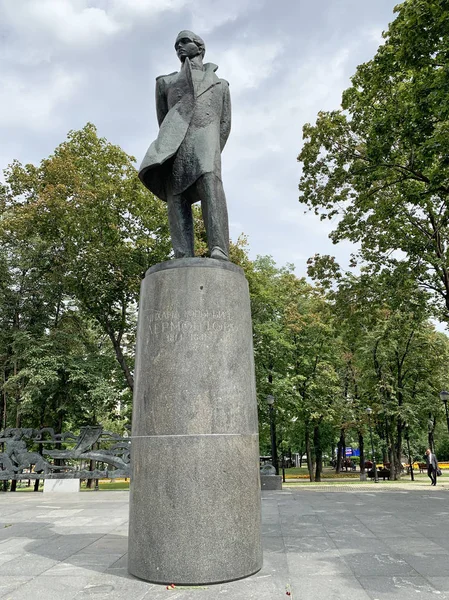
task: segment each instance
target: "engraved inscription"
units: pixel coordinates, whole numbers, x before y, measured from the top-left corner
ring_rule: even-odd
[[[149,311],[147,325],[149,333],[156,337],[163,337],[170,342],[176,342],[186,338],[195,341],[205,341],[211,336],[215,336],[220,333],[230,331],[233,327],[230,311],[225,311],[216,309],[206,310],[191,310],[179,311],[173,309],[169,310],[159,311],[153,310]]]

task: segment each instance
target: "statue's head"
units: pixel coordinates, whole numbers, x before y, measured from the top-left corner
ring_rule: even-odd
[[[201,37],[188,30],[183,30],[177,36],[175,44],[175,50],[181,62],[184,62],[185,58],[191,59],[200,55],[202,59],[205,54],[205,44]]]

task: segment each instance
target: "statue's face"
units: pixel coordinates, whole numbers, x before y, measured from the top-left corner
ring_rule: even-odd
[[[175,44],[175,48],[177,55],[181,62],[184,62],[186,58],[192,59],[200,54],[200,49],[190,37],[184,36],[177,39]]]

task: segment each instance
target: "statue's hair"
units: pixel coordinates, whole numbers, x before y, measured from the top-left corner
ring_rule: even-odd
[[[184,37],[188,37],[192,39],[192,40],[198,47],[200,49],[202,58],[204,58],[206,48],[205,47],[205,43],[203,39],[199,36],[191,31],[187,30],[182,30],[178,35],[176,39],[176,41],[181,38]]]

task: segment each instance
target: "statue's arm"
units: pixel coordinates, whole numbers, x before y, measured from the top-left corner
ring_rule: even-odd
[[[160,127],[165,117],[168,112],[167,97],[165,89],[165,83],[163,78],[159,77],[156,81],[156,108],[158,123]]]
[[[223,103],[222,114],[220,124],[220,147],[222,151],[226,143],[230,133],[231,127],[231,104],[229,88],[229,83],[222,79],[223,91]]]

